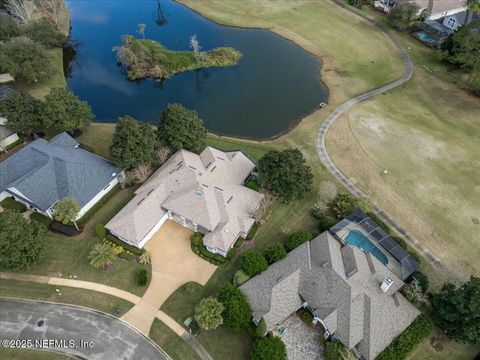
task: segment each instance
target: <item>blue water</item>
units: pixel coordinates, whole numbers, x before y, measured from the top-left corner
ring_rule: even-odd
[[[162,111],[168,103],[178,102],[189,108],[197,110],[208,130],[218,133],[258,139],[266,139],[287,131],[302,118],[318,108],[319,103],[327,101],[328,91],[320,79],[321,61],[295,44],[266,30],[234,28],[217,24],[203,17],[180,4],[169,0],[151,1],[127,0],[93,1],[67,0],[71,20],[71,39],[79,44],[75,59],[68,64],[66,72],[68,86],[80,98],[89,102],[99,122],[116,122],[118,117],[127,114],[145,122],[157,124]],[[204,50],[222,46],[230,46],[240,51],[243,56],[237,65],[223,68],[215,67],[182,73],[160,82],[149,79],[141,81],[129,81],[117,65],[112,48],[121,44],[121,35],[128,34],[141,37],[137,32],[138,23],[146,24],[145,37],[159,41],[170,50],[189,50],[189,38],[196,34],[200,44]]]
[[[382,263],[387,266],[388,262],[388,259],[385,254],[381,251],[365,236],[361,232],[354,230],[349,231],[349,232],[344,240],[349,245],[354,246],[360,249],[365,253],[370,253],[378,259]]]
[[[418,34],[418,38],[422,41],[432,44],[437,44],[437,39],[431,37],[426,33],[423,32]]]

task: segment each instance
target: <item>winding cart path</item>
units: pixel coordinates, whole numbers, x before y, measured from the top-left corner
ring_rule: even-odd
[[[410,80],[414,73],[414,65],[409,55],[396,38],[395,39],[385,27],[364,15],[358,13],[342,3],[338,1],[334,0],[339,6],[352,13],[361,17],[372,24],[388,38],[398,49],[405,68],[403,75],[398,79],[383,86],[366,92],[356,96],[345,102],[336,108],[326,119],[317,132],[316,149],[319,157],[322,163],[333,176],[354,195],[360,198],[366,199],[370,197],[355,185],[350,179],[341,172],[329,156],[326,146],[326,139],[328,131],[332,125],[340,116],[348,111],[354,106],[359,103],[396,88]],[[437,268],[443,267],[439,258],[434,255],[430,250],[421,243],[410,233],[398,224],[396,220],[384,210],[374,203],[373,208],[376,214],[387,224],[406,239],[409,244],[419,253],[427,258],[430,263]]]

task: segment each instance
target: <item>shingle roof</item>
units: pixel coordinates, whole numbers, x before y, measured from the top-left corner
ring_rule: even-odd
[[[262,195],[241,185],[245,179],[256,166],[241,152],[224,152],[208,146],[198,155],[185,150],[179,150],[137,190],[135,198],[117,214],[106,226],[112,232],[134,244],[139,244],[168,210],[172,212],[194,222],[207,231],[203,241],[205,245],[227,251],[233,244],[240,232],[246,232],[253,224],[254,220],[251,215],[262,199]]]
[[[329,233],[325,232],[311,241],[303,244],[289,253],[286,258],[272,265],[264,272],[245,283],[240,288],[247,296],[252,307],[254,318],[258,320],[263,316],[269,329],[281,322],[290,314],[300,308],[301,304],[306,301],[314,315],[322,319],[332,333],[348,348],[356,347],[366,359],[373,359],[391,343],[420,313],[398,291],[404,283],[376,259],[354,247],[345,250]],[[387,277],[393,279],[393,283],[386,293],[381,292],[380,285]]]
[[[61,133],[49,141],[38,139],[29,144],[0,164],[0,192],[13,187],[27,198],[33,205],[44,211],[48,210],[55,202],[64,197],[74,197],[82,207],[87,203],[118,175],[122,170],[103,158],[77,147],[78,143],[66,133]]]

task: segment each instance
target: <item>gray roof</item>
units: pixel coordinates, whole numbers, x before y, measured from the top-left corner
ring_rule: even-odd
[[[6,99],[9,93],[11,93],[15,92],[15,90],[9,86],[0,86],[0,101]]]
[[[15,133],[14,131],[10,130],[7,126],[2,124],[2,118],[0,118],[0,141],[4,140],[5,139],[11,135]]]
[[[0,192],[12,187],[22,194],[25,199],[41,210],[46,211],[56,202],[62,198],[67,197],[75,198],[82,207],[87,203],[118,175],[123,171],[107,160],[85,150],[78,148],[78,143],[66,133],[61,133],[49,141],[38,139],[32,142],[4,161],[0,165]]]
[[[323,321],[331,333],[350,349],[354,347],[367,359],[373,359],[382,351],[402,332],[410,325],[420,312],[397,291],[403,286],[403,282],[374,257],[364,253],[355,247],[342,246],[330,233],[324,232],[319,236],[295,249],[284,259],[270,266],[267,270],[251,279],[240,287],[247,296],[252,307],[253,317],[257,320],[264,318],[270,330],[284,320],[306,302],[314,315]],[[381,292],[380,285],[386,278],[391,278],[393,283],[386,293]]]
[[[206,231],[203,244],[226,252],[232,246],[240,233],[248,231],[254,222],[252,215],[264,196],[242,185],[255,166],[244,154],[238,151],[224,152],[208,146],[198,155],[185,150],[179,150],[136,191],[136,196],[105,226],[114,234],[134,244],[139,244],[168,211],[183,217],[197,224]]]

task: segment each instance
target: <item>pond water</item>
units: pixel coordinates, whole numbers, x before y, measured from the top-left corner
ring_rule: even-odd
[[[317,108],[321,102],[326,102],[328,91],[320,79],[321,61],[288,40],[264,30],[235,28],[220,25],[206,19],[180,4],[168,0],[154,1],[87,1],[76,0],[68,2],[71,17],[72,41],[77,44],[75,57],[66,66],[67,81],[69,88],[83,100],[89,101],[98,122],[115,122],[119,116],[130,115],[147,123],[158,123],[161,110],[169,103],[177,102],[198,111],[208,130],[217,133],[257,139],[271,138],[288,130],[302,118]],[[150,79],[136,82],[128,81],[117,65],[112,48],[121,44],[122,34],[130,34],[139,37],[136,26],[141,23],[146,24],[145,37],[159,41],[170,50],[189,50],[189,38],[195,34],[204,50],[222,46],[230,46],[240,51],[243,56],[237,65],[224,68],[216,67],[181,73],[161,82]]]

